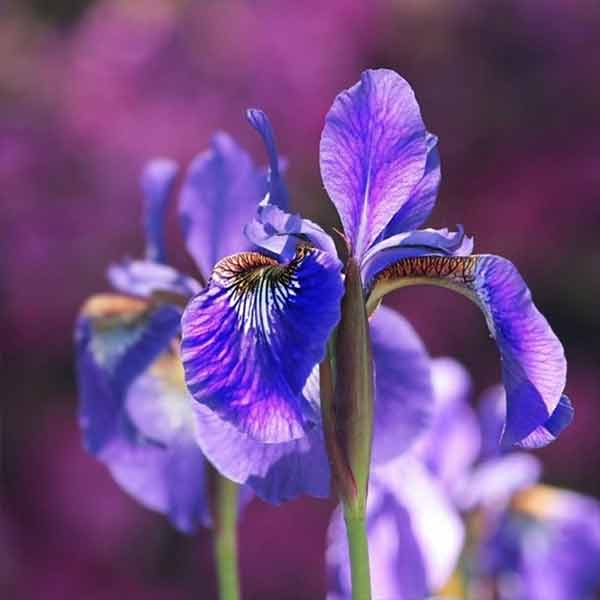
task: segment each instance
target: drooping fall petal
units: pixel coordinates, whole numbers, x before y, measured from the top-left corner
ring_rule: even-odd
[[[182,323],[183,336],[181,350],[187,385],[195,399],[209,407],[223,419],[259,442],[283,442],[302,437],[316,422],[315,410],[301,394],[309,374],[324,356],[326,343],[340,316],[340,299],[342,295],[341,266],[338,259],[315,249],[300,247],[292,260],[285,265],[257,253],[243,253],[226,258],[215,267],[209,286],[192,300],[184,312]]]

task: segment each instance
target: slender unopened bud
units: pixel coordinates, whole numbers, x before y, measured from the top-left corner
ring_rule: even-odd
[[[359,266],[353,257],[350,257],[346,266],[345,293],[342,303],[342,313],[335,340],[335,377],[334,404],[336,427],[339,442],[354,482],[354,493],[349,497],[349,490],[345,485],[340,491],[345,507],[363,512],[366,502],[372,442],[373,420],[373,403],[374,389],[372,353],[368,319],[365,304]]]

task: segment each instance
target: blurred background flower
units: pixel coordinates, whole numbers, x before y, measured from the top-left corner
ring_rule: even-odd
[[[477,251],[493,251],[514,261],[566,349],[569,362],[568,393],[578,408],[574,423],[555,444],[535,453],[544,461],[547,482],[599,496],[600,437],[596,434],[600,316],[596,308],[600,290],[600,119],[600,12],[596,0],[462,1],[379,0],[371,3],[344,2],[233,1],[228,3],[172,1],[24,0],[0,7],[0,248],[1,364],[4,387],[0,527],[0,587],[5,597],[173,599],[214,596],[208,530],[191,539],[173,532],[165,520],[141,508],[114,485],[107,471],[83,451],[77,426],[71,331],[77,310],[85,297],[109,288],[101,284],[106,264],[143,251],[138,177],[144,162],[154,155],[171,156],[185,164],[208,145],[213,130],[225,129],[261,159],[259,140],[247,125],[242,111],[250,105],[266,109],[277,131],[280,150],[289,160],[288,179],[296,211],[323,224],[336,225],[336,216],[322,188],[318,167],[318,142],[325,114],[337,92],[356,81],[362,69],[381,66],[396,69],[413,85],[429,128],[439,136],[443,170],[440,200],[429,222],[433,228],[458,221],[477,236]],[[324,535],[333,503],[304,499],[275,510],[255,500],[248,508],[241,529],[241,569],[246,598],[311,599],[325,596]],[[390,300],[416,327],[432,354],[459,357],[473,375],[476,392],[500,379],[496,350],[475,307],[445,290],[405,290]],[[176,247],[176,217],[172,209],[169,247]],[[174,257],[183,270],[189,267],[182,247]]]

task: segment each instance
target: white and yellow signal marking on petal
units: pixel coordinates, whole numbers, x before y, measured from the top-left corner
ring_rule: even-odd
[[[301,246],[292,260],[287,264],[282,264],[262,254],[250,252],[235,255],[225,258],[216,265],[212,278],[213,282],[225,289],[228,302],[236,312],[242,330],[245,334],[252,330],[259,331],[267,338],[272,338],[273,312],[283,312],[288,302],[296,296],[301,285],[296,273],[298,268],[310,249]]]

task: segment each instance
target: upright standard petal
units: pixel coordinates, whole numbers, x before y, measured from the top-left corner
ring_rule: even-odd
[[[426,132],[415,96],[409,84],[395,72],[385,69],[365,71],[357,84],[337,96],[327,116],[320,144],[320,167],[324,185],[340,216],[345,232],[349,239],[355,256],[359,259],[408,200],[413,190],[422,178],[425,170],[427,154]]]
[[[403,232],[412,231],[421,226],[428,218],[435,204],[441,179],[440,157],[437,149],[438,139],[434,134],[426,133],[427,155],[425,170],[422,178],[413,190],[409,199],[392,219],[385,229],[383,236],[384,239]]]
[[[243,226],[253,218],[256,207],[267,191],[265,172],[255,167],[249,155],[226,134],[218,133],[213,137],[211,148],[195,158],[188,169],[182,187],[180,201],[180,215],[187,249],[204,273],[209,273],[219,259],[249,247],[243,235]]]
[[[145,198],[145,206],[144,223],[146,234],[146,260],[162,263],[166,262],[166,250],[164,236],[164,227],[167,204],[178,170],[178,166],[174,161],[167,159],[155,159],[146,164],[141,177],[141,184]]]
[[[402,453],[427,426],[430,421],[433,398],[431,380],[430,359],[424,346],[417,333],[409,323],[394,310],[381,306],[370,319],[370,328],[375,370],[375,399],[374,416],[373,459],[375,463],[386,462]]]
[[[216,266],[208,288],[193,299],[185,310],[182,321],[183,336],[181,350],[188,388],[195,399],[209,407],[221,417],[255,440],[265,442],[283,442],[302,437],[313,427],[317,418],[315,409],[301,394],[309,374],[324,356],[327,341],[340,316],[340,300],[342,295],[341,266],[337,258],[312,248],[299,247],[295,256],[289,263],[283,264],[257,253],[244,253],[228,257]]]
[[[267,116],[262,110],[254,109],[248,109],[246,113],[249,122],[257,131],[261,137],[265,146],[269,160],[268,190],[269,194],[269,203],[274,205],[286,211],[289,204],[289,196],[285,182],[280,171],[280,164],[273,129]]]
[[[368,304],[373,309],[385,293],[406,285],[423,284],[436,284],[452,289],[467,296],[479,306],[485,315],[489,330],[495,339],[501,354],[503,381],[507,396],[507,409],[506,424],[503,434],[503,444],[508,446],[521,442],[539,427],[547,422],[559,404],[566,381],[566,362],[562,345],[532,301],[530,292],[514,265],[505,259],[490,255],[475,255],[468,257],[422,256],[400,260],[377,273],[367,284],[369,293]]]
[[[144,301],[111,294],[91,297],[83,307],[77,322],[75,336],[78,383],[80,395],[80,421],[86,446],[91,452],[96,453],[115,435],[120,432],[123,425],[125,392],[135,377],[144,371],[152,362],[172,341],[179,330],[180,310],[170,305],[154,306]]]
[[[409,457],[403,457],[373,470],[367,505],[367,533],[369,541],[371,581],[374,598],[401,600],[421,600],[442,586],[450,576],[459,557],[464,537],[464,530],[460,517],[438,483],[419,462]],[[328,533],[328,548],[326,557],[329,580],[329,598],[350,599],[351,592],[348,550],[341,512],[337,511],[334,515]]]

